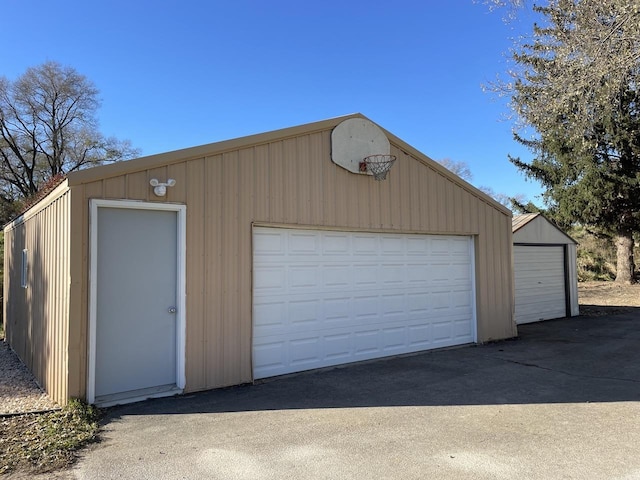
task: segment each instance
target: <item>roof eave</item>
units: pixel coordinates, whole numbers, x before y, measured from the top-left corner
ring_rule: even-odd
[[[360,113],[356,113],[320,121],[227,140],[202,145],[138,158],[131,160],[104,165],[74,172],[68,174],[69,185],[74,186],[125,174],[186,161],[193,159],[216,155],[251,146],[255,146],[283,139],[334,127],[343,121],[350,118],[367,118]]]

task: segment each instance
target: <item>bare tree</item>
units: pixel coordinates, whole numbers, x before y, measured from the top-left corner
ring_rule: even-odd
[[[497,192],[492,188],[487,186],[479,186],[478,188],[482,191],[507,208],[511,210],[515,213],[520,211],[519,205],[528,203],[527,197],[523,194],[517,194],[513,197],[511,197],[505,193]]]
[[[7,203],[33,196],[52,177],[90,166],[131,158],[138,153],[128,142],[105,137],[98,131],[96,113],[99,106],[98,91],[92,82],[72,68],[63,66],[55,62],[49,62],[30,68],[14,82],[0,76],[0,201]]]
[[[469,182],[472,180],[473,176],[469,167],[467,163],[463,161],[457,161],[450,158],[445,158],[437,161],[439,163],[450,171],[457,175],[461,178]]]
[[[516,210],[518,205],[529,202],[523,194],[518,194],[514,197],[511,197],[504,193],[496,192],[493,188],[485,186],[480,186],[479,189],[504,206],[512,210]],[[448,158],[437,161],[443,166],[463,179],[471,183],[473,179],[473,175],[467,163],[463,161],[451,160],[453,159]]]

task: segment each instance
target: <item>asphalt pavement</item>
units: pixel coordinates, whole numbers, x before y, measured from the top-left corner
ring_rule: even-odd
[[[392,358],[271,379],[261,383],[149,401],[111,408],[106,414],[102,442],[88,449],[69,475],[82,480],[139,479],[309,480],[314,479],[601,479],[640,480],[640,309],[621,315],[564,319],[520,326],[518,339]]]

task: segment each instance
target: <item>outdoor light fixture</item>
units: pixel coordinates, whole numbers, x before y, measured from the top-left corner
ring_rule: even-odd
[[[161,183],[155,178],[150,180],[150,184],[154,189],[154,193],[156,196],[163,197],[166,195],[166,191],[167,187],[173,187],[177,182],[173,179],[168,179],[166,183]]]

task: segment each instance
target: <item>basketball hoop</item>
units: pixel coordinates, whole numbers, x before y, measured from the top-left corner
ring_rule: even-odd
[[[376,154],[365,157],[361,163],[361,169],[372,174],[375,180],[381,181],[385,179],[388,172],[396,160],[396,156],[387,154]]]

